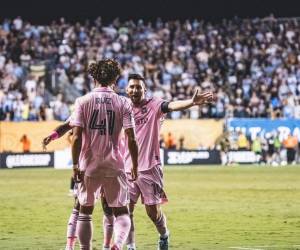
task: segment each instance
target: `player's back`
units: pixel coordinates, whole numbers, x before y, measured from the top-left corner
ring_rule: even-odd
[[[130,105],[124,97],[119,96],[107,87],[100,87],[94,89],[92,92],[76,100],[76,110],[73,118],[71,122],[72,125],[83,127],[83,138],[79,164],[81,169],[86,171],[86,175],[92,175],[103,174],[104,169],[109,169],[120,170],[124,169],[124,164],[119,149],[119,143],[122,127],[126,128],[135,126],[132,119],[131,109]]]

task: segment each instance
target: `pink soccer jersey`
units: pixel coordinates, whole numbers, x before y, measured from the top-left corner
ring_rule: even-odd
[[[164,101],[158,98],[151,98],[149,99],[145,99],[141,105],[137,106],[133,105],[133,110],[136,129],[136,136],[139,148],[139,154],[138,158],[139,168],[138,166],[139,171],[143,171],[148,170],[157,165],[161,165],[159,139],[159,132],[165,115],[161,110],[161,105]],[[127,147],[126,146],[125,155],[125,166],[126,172],[130,172],[132,164],[130,155]],[[125,136],[125,145],[127,145],[127,139]]]
[[[74,113],[71,117],[70,126],[78,126],[83,128],[82,143],[82,147],[79,160],[80,169],[88,176],[104,175],[113,177],[121,171],[124,171],[124,162],[120,152],[119,145],[120,136],[122,128],[126,129],[134,127],[133,115],[131,105],[126,98],[118,95],[109,87],[98,87],[86,95],[77,99],[75,105],[75,109]]]

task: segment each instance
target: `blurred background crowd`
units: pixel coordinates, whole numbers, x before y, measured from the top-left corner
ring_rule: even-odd
[[[300,18],[277,18],[270,16],[265,18],[240,19],[236,18],[211,23],[203,20],[165,21],[158,19],[154,22],[134,21],[121,21],[117,19],[110,23],[104,23],[100,18],[82,23],[69,23],[63,18],[46,25],[33,25],[20,17],[4,20],[0,26],[0,120],[18,121],[53,120],[66,120],[72,111],[75,98],[89,92],[93,87],[93,83],[86,70],[90,62],[104,58],[117,58],[122,65],[123,73],[118,82],[118,92],[124,96],[128,73],[141,73],[147,80],[148,94],[170,100],[179,100],[191,97],[196,86],[204,90],[213,90],[217,97],[216,103],[210,106],[194,107],[185,112],[174,112],[168,115],[170,119],[187,118],[195,119],[204,118],[257,117],[275,117],[300,118],[300,31]]]

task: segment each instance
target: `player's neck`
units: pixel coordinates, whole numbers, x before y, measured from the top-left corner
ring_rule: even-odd
[[[132,103],[135,105],[133,106],[138,106],[136,107],[141,106],[146,102],[146,98],[142,98],[139,102]]]
[[[97,83],[95,86],[95,88],[110,88],[110,86],[108,85],[104,85]]]

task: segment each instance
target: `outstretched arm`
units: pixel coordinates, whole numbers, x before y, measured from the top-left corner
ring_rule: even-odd
[[[209,91],[210,92],[204,92],[199,94],[199,90],[197,88],[192,98],[187,100],[175,101],[170,102],[168,105],[168,111],[170,112],[175,111],[179,111],[184,110],[196,105],[201,105],[205,104],[210,103],[213,101],[213,93]]]
[[[51,134],[44,138],[42,142],[43,150],[46,150],[46,146],[53,140],[60,138],[62,136],[72,128],[69,121],[66,121],[66,122],[54,129],[54,130]]]

